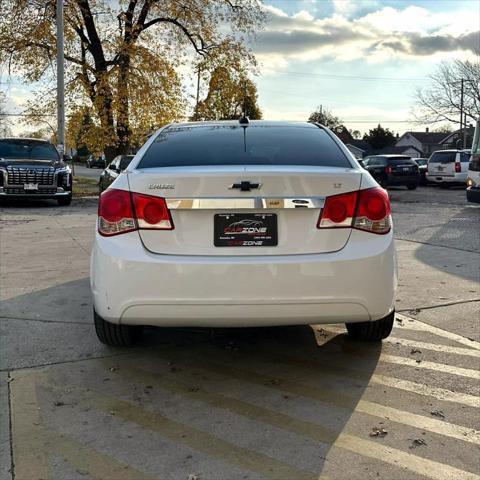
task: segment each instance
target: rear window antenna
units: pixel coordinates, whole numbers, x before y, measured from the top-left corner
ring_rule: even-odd
[[[242,114],[241,118],[239,120],[239,124],[242,125],[248,125],[249,123],[249,119],[246,114],[247,102],[247,87],[246,83],[244,83],[243,88],[243,97]]]

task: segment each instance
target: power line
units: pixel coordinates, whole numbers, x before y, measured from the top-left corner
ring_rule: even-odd
[[[325,73],[308,72],[286,71],[274,72],[280,74],[296,75],[305,76],[315,76],[324,78],[352,80],[382,80],[403,82],[406,81],[427,81],[430,79],[426,77],[390,77],[372,76],[350,75],[324,74]]]

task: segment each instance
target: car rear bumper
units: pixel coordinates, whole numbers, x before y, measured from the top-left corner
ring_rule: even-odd
[[[58,187],[57,192],[53,193],[44,193],[41,188],[38,192],[26,193],[9,193],[2,187],[0,187],[0,198],[20,198],[43,199],[51,199],[67,197],[73,194],[71,190],[65,190]]]
[[[403,186],[415,184],[418,184],[420,180],[420,176],[418,175],[401,175],[397,176],[393,175],[389,175],[388,178],[388,185],[395,186],[395,185],[399,186]]]
[[[467,180],[467,173],[459,173],[452,175],[443,175],[427,174],[426,177],[427,181],[434,183],[445,183],[456,184],[460,185],[461,184],[465,184]]]
[[[475,203],[480,203],[480,187],[474,187],[470,186],[466,190],[467,201]]]
[[[397,280],[395,251],[392,232],[386,235],[376,235],[354,230],[346,247],[337,252],[324,254],[269,256],[190,256],[153,254],[144,248],[136,232],[108,238],[96,235],[91,261],[91,284],[96,312],[104,319],[113,323],[167,326],[219,326],[223,327],[285,325],[317,323],[337,323],[375,320],[383,317],[393,310]]]

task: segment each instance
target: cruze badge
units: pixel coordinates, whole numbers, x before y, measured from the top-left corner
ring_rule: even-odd
[[[150,184],[148,187],[148,189],[157,190],[171,190],[175,189],[175,185],[173,184]]]

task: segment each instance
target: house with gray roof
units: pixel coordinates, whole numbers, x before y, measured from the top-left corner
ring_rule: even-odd
[[[395,146],[402,147],[415,147],[416,150],[421,152],[421,157],[428,157],[435,151],[443,148],[442,141],[450,134],[443,132],[430,132],[428,127],[425,131],[419,132],[410,131],[406,132],[399,138],[395,144]]]

